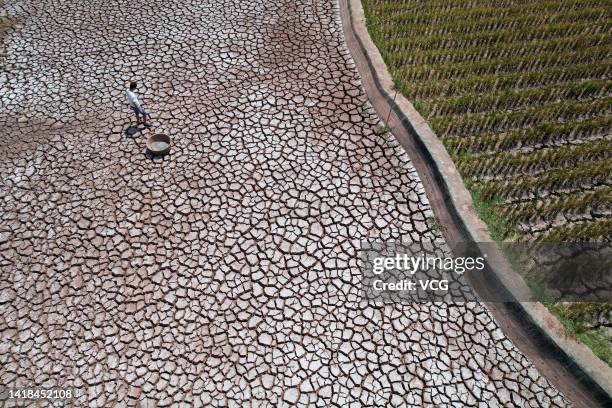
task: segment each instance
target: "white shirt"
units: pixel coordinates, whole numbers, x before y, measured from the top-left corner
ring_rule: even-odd
[[[136,93],[129,90],[126,92],[127,100],[128,104],[133,107],[139,107],[140,105],[138,98],[138,96]]]

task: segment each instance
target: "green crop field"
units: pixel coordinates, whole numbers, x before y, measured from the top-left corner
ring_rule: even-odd
[[[412,101],[447,148],[473,197],[477,208],[497,241],[610,241],[612,237],[612,2],[597,0],[497,0],[363,0],[369,31],[392,74],[396,88]],[[578,339],[585,342],[605,361],[612,363],[609,329],[588,321],[595,313],[600,321],[610,317],[610,305],[594,306],[551,304],[551,308]]]

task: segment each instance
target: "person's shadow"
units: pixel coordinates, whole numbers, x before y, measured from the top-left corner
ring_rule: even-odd
[[[143,129],[142,129],[137,126],[133,125],[129,125],[124,132],[126,138],[135,139],[140,136],[140,133],[141,135]]]

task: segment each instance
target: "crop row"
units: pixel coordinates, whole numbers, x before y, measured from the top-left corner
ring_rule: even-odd
[[[465,17],[475,15],[483,17],[499,16],[500,18],[524,15],[528,13],[550,15],[552,19],[556,14],[570,13],[577,10],[599,9],[605,8],[600,0],[577,0],[561,3],[557,0],[542,0],[535,2],[530,2],[527,8],[525,3],[514,0],[499,0],[494,3],[475,0],[456,0],[452,2],[445,0],[369,0],[363,4],[372,15],[381,16],[392,14],[407,14],[418,18],[418,16],[442,18],[452,21],[453,16]]]
[[[485,176],[493,176],[501,178],[520,174],[529,175],[539,171],[548,171],[612,158],[612,141],[604,139],[575,145],[570,145],[558,148],[538,150],[527,154],[519,152],[503,152],[475,157],[471,156],[458,157],[455,161],[461,173],[473,179]]]
[[[468,135],[485,132],[504,132],[533,127],[548,122],[566,122],[606,116],[612,109],[612,98],[607,98],[585,102],[567,102],[563,101],[542,107],[532,107],[512,112],[489,112],[481,114],[465,115],[453,117],[448,116],[432,118],[429,122],[434,130],[443,137],[455,135]]]
[[[593,209],[612,206],[612,187],[604,186],[603,188],[599,188],[592,191],[579,191],[574,193],[561,195],[548,199],[538,201],[534,200],[528,202],[509,205],[500,205],[496,207],[507,221],[515,223],[520,222],[528,222],[539,219],[549,219],[561,214],[567,215],[572,214],[580,214],[587,213]]]
[[[484,95],[478,94],[469,94],[457,97],[447,98],[441,98],[431,101],[425,101],[428,108],[425,112],[431,118],[439,116],[458,115],[469,113],[480,113],[490,111],[503,111],[514,110],[535,105],[543,105],[560,100],[568,101],[597,98],[610,95],[612,88],[612,81],[602,80],[591,80],[565,86],[550,85],[546,87],[515,91],[509,91]]]
[[[420,65],[411,63],[408,56],[401,54],[395,54],[385,50],[381,53],[384,59],[388,62],[393,73],[400,79],[409,83],[420,81],[442,80],[464,78],[476,75],[503,75],[514,74],[518,72],[530,72],[599,62],[609,59],[611,52],[609,46],[598,46],[577,52],[571,51],[545,54],[536,57],[532,56],[476,60],[471,62],[449,63],[440,62],[435,65]]]
[[[481,27],[475,27],[474,24],[479,24],[473,20],[468,22],[468,26],[462,31],[454,31],[430,25],[423,26],[419,25],[414,26],[410,25],[404,26],[401,30],[397,30],[393,25],[381,25],[378,35],[387,41],[399,38],[407,38],[419,36],[423,38],[431,37],[440,38],[454,36],[461,41],[471,41],[475,45],[495,44],[501,42],[518,42],[522,37],[525,42],[545,40],[551,38],[593,34],[606,34],[610,29],[604,24],[596,24],[592,21],[572,22],[565,22],[557,24],[535,24],[529,27],[522,27],[511,21],[507,23],[499,22],[497,29],[487,30]]]
[[[586,242],[605,239],[609,240],[612,239],[612,218],[603,218],[592,222],[568,225],[553,229],[537,237],[537,241],[542,242],[561,242],[565,241],[582,242]]]
[[[478,190],[479,196],[486,200],[505,200],[512,197],[520,197],[532,194],[540,194],[544,192],[550,192],[581,188],[588,186],[608,185],[612,184],[612,160],[601,161],[589,163],[576,167],[565,169],[554,170],[544,174],[533,176],[522,176],[509,178],[502,181],[490,181],[475,183],[474,186]]]
[[[603,3],[599,0],[575,0],[571,2],[566,2],[560,3],[554,0],[544,0],[536,2],[529,2],[528,5],[523,2],[518,2],[515,0],[498,0],[493,3],[480,0],[454,0],[452,3],[447,0],[368,0],[367,5],[376,9],[385,12],[393,10],[404,10],[404,12],[419,13],[451,14],[455,12],[460,12],[468,10],[482,9],[487,10],[498,10],[502,13],[506,10],[511,10],[518,9],[522,10],[523,14],[527,11],[555,13],[587,8],[601,7]]]
[[[574,21],[598,19],[607,11],[601,6],[601,2],[593,1],[587,1],[567,3],[560,7],[558,2],[552,1],[542,1],[530,4],[529,13],[525,13],[525,5],[514,3],[504,7],[497,2],[494,7],[486,7],[481,4],[477,7],[456,7],[443,11],[430,2],[420,8],[420,3],[402,1],[384,2],[373,1],[377,5],[372,10],[368,10],[381,26],[385,26],[393,24],[400,27],[430,24],[447,25],[463,21],[520,21],[522,26],[533,24],[532,20],[537,19],[536,22],[544,21],[548,24],[561,21]]]
[[[612,117],[605,116],[567,123],[544,122],[528,128],[500,133],[480,133],[469,136],[446,136],[443,141],[447,149],[453,154],[466,153],[470,155],[497,152],[502,152],[526,146],[538,147],[542,145],[561,144],[566,141],[585,139],[606,135],[612,128]]]
[[[465,94],[498,92],[525,89],[550,85],[554,84],[561,85],[574,83],[581,80],[610,79],[612,71],[612,61],[602,63],[590,63],[568,67],[550,69],[543,71],[522,72],[512,73],[503,76],[495,75],[470,76],[466,78],[439,80],[411,83],[405,91],[408,97],[418,100],[442,97],[460,96]]]
[[[510,18],[506,19],[494,18],[479,19],[473,15],[463,21],[448,22],[443,24],[436,24],[432,21],[428,24],[406,24],[403,30],[398,32],[396,22],[402,18],[393,19],[388,16],[381,21],[381,32],[386,35],[396,35],[403,34],[426,37],[444,35],[467,36],[484,32],[493,32],[507,34],[513,31],[520,30],[526,35],[526,39],[530,40],[590,33],[605,33],[609,29],[603,24],[596,23],[605,23],[605,11],[595,10],[589,12],[579,11],[571,14],[569,13],[553,21],[549,17],[535,14],[527,14],[519,18]]]
[[[385,32],[375,33],[376,37],[389,43],[385,48],[391,51],[398,51],[409,50],[415,52],[426,51],[445,50],[449,52],[460,49],[468,49],[478,47],[495,47],[503,43],[513,47],[519,44],[526,45],[530,43],[543,44],[547,42],[561,41],[566,42],[570,49],[575,49],[579,46],[589,44],[597,45],[602,37],[604,44],[608,33],[596,30],[590,33],[588,29],[571,35],[567,32],[559,31],[550,32],[535,29],[523,34],[531,36],[530,42],[526,44],[520,30],[494,31],[490,32],[486,31],[468,34],[441,34],[428,36],[408,35],[400,35],[396,32]]]
[[[543,41],[534,41],[527,44],[520,42],[511,43],[501,42],[489,44],[485,47],[481,45],[471,46],[455,45],[452,49],[440,48],[428,50],[422,50],[406,46],[399,40],[391,41],[387,51],[393,54],[395,59],[399,59],[408,64],[417,64],[428,65],[469,62],[494,59],[504,59],[520,57],[540,57],[558,53],[576,52],[597,46],[600,51],[606,48],[606,34],[593,34],[588,36],[582,35],[567,38],[556,38]]]

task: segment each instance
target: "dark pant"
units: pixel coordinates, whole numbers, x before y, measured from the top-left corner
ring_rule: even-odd
[[[138,118],[139,117],[142,115],[145,120],[148,115],[149,117],[149,115],[145,110],[144,108],[140,107],[140,108],[133,106],[131,106],[132,109]]]

